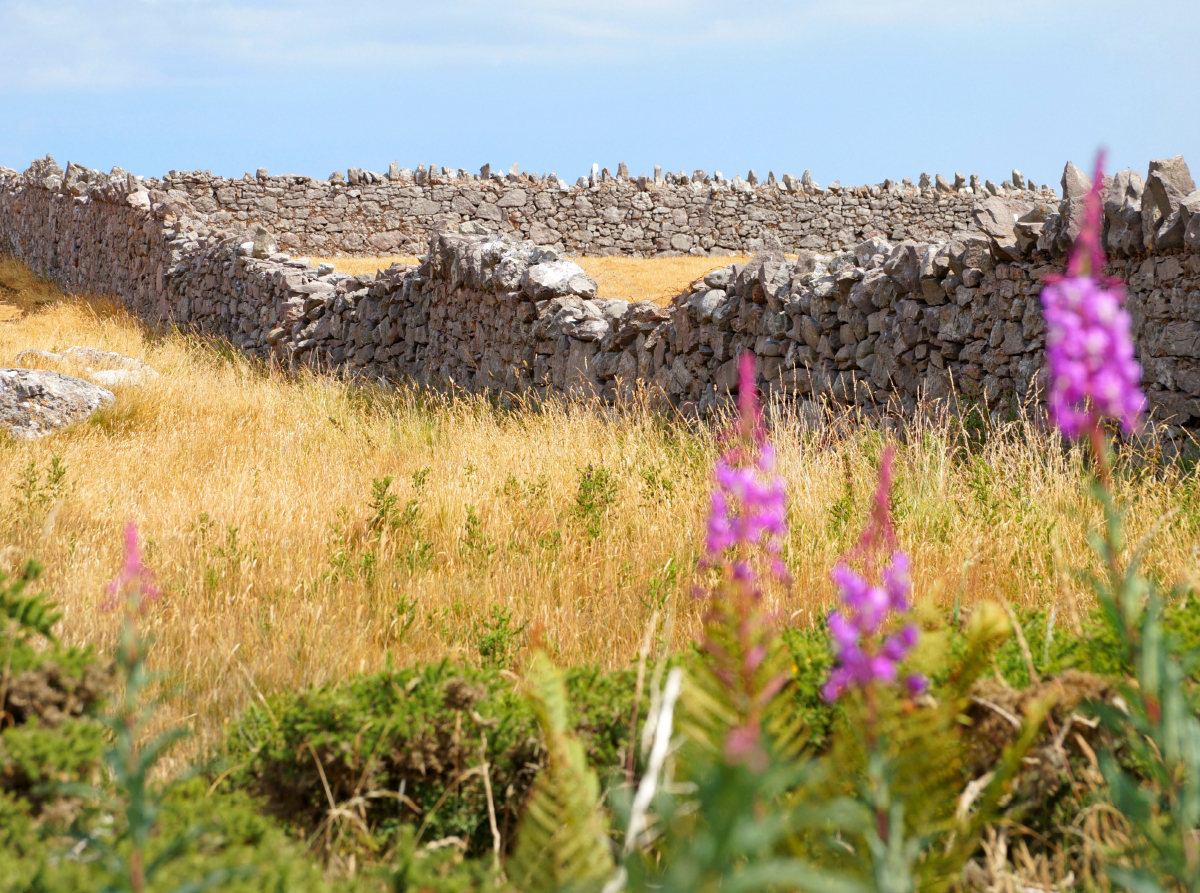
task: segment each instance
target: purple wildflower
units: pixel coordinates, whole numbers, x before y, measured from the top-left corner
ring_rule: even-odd
[[[856,687],[866,689],[877,682],[890,685],[896,681],[901,664],[918,641],[919,631],[915,625],[907,624],[888,635],[880,635],[885,621],[892,614],[903,615],[908,611],[911,586],[909,557],[901,550],[893,550],[890,562],[879,574],[879,584],[873,584],[842,561],[834,567],[831,576],[842,597],[843,608],[828,615],[827,622],[838,663],[822,690],[824,698],[832,703],[846,690]],[[883,547],[892,545],[895,540],[890,508],[893,449],[888,447],[881,462],[880,476],[870,520],[853,554],[862,557],[869,572],[873,570],[875,554]],[[906,677],[905,683],[912,694],[925,690],[926,680],[916,674]]]
[[[128,520],[125,531],[125,559],[121,574],[108,585],[109,598],[102,604],[102,610],[111,610],[117,606],[119,598],[124,594],[128,595],[139,612],[144,607],[147,600],[157,599],[161,594],[154,584],[153,571],[144,564],[136,523],[132,520]]]
[[[729,693],[740,717],[725,739],[726,758],[760,771],[767,760],[761,741],[761,710],[786,682],[786,674],[764,679],[763,666],[768,653],[772,622],[762,609],[761,582],[768,578],[786,580],[786,572],[779,557],[787,530],[785,485],[776,472],[776,454],[766,435],[757,398],[754,356],[744,353],[739,363],[738,421],[729,443],[716,463],[707,529],[705,565],[723,567],[723,585],[710,598],[703,643],[712,673]]]
[[[739,365],[740,375],[738,441],[718,459],[715,469],[716,486],[712,492],[708,520],[707,548],[709,560],[715,562],[729,549],[763,547],[773,555],[778,555],[786,529],[786,495],[783,479],[776,474],[776,456],[774,448],[766,439],[755,394],[753,354],[744,354]]]
[[[1103,152],[1098,157],[1092,190],[1088,197],[1083,226],[1072,250],[1065,277],[1051,277],[1040,294],[1047,328],[1046,349],[1050,410],[1056,424],[1067,438],[1096,430],[1102,418],[1116,418],[1127,432],[1133,431],[1147,403],[1140,387],[1142,372],[1134,357],[1130,314],[1123,308],[1124,292],[1120,282],[1098,278],[1106,260],[1100,243],[1103,178]]]

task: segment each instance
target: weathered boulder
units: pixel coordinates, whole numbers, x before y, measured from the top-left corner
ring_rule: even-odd
[[[534,332],[537,337],[552,340],[564,335],[582,341],[599,341],[607,335],[610,329],[610,321],[595,302],[583,300],[575,297],[554,297],[544,313],[535,324]]]
[[[66,366],[89,380],[104,387],[140,385],[150,378],[157,377],[158,373],[143,361],[114,352],[79,346],[75,346],[58,353],[34,349],[25,350],[18,354],[14,362],[20,365],[36,359]]]
[[[717,308],[726,300],[726,291],[719,289],[705,289],[692,294],[687,302],[688,309],[696,322],[710,322]]]
[[[873,233],[854,248],[854,253],[860,266],[867,269],[879,266],[891,255],[892,245],[878,233]]]
[[[0,427],[18,439],[36,439],[71,424],[85,420],[102,407],[110,405],[116,400],[113,392],[88,382],[52,370],[0,369]]]
[[[267,258],[276,253],[277,248],[271,233],[261,226],[258,226],[254,232],[253,239],[252,255],[256,258],[263,259]]]
[[[1195,184],[1183,156],[1179,155],[1170,158],[1151,161],[1142,201],[1142,229],[1143,243],[1146,248],[1176,248],[1184,246],[1185,222],[1182,218],[1180,206],[1184,199],[1196,189]]]
[[[1030,211],[1026,212],[1018,218],[1014,226],[1014,232],[1019,253],[1027,256],[1037,245],[1053,212],[1052,207],[1044,203],[1035,203]]]
[[[906,294],[917,290],[919,286],[919,273],[924,247],[906,239],[894,247],[888,259],[882,266],[882,271],[894,281],[898,292]]]
[[[1064,198],[1059,207],[1060,218],[1055,233],[1056,239],[1053,247],[1060,251],[1067,251],[1079,235],[1086,211],[1086,199],[1092,188],[1093,183],[1090,177],[1076,167],[1073,162],[1067,161],[1061,181]]]
[[[1185,214],[1186,223],[1184,237],[1184,245],[1189,248],[1200,248],[1200,190],[1197,190],[1186,197],[1181,204],[1181,211]]]
[[[1105,247],[1112,254],[1126,256],[1140,254],[1143,245],[1142,228],[1142,204],[1145,182],[1136,171],[1127,169],[1116,172],[1104,195],[1104,210],[1107,223],[1107,233],[1105,239]]]
[[[1068,161],[1065,166],[1064,172],[1061,179],[1061,183],[1064,199],[1085,198],[1092,188],[1092,179],[1072,162]]]
[[[948,256],[952,272],[967,285],[978,284],[978,280],[994,269],[995,260],[991,250],[991,239],[979,233],[961,233],[954,236],[948,247]]]
[[[589,299],[595,297],[598,287],[596,281],[588,277],[583,269],[571,260],[556,260],[551,262],[535,264],[526,269],[520,280],[522,290],[532,298],[538,300],[564,295],[574,295]]]
[[[983,201],[974,211],[974,219],[979,228],[990,237],[999,256],[1009,260],[1019,259],[1021,252],[1015,228],[1017,220],[1031,211],[1034,207],[1031,203],[1012,198],[993,196]]]

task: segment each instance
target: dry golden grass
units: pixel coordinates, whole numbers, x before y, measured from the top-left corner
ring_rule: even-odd
[[[602,257],[573,258],[598,284],[598,299],[648,300],[662,307],[695,280],[713,270],[731,263],[748,261],[747,256],[709,257],[682,256],[655,258]],[[311,264],[330,263],[339,271],[354,275],[374,273],[378,269],[384,269],[394,263],[416,264],[418,259],[409,255],[372,258],[350,257],[311,257]]]
[[[418,264],[419,260],[416,256],[400,255],[378,257],[311,257],[307,259],[314,266],[324,263],[330,264],[340,272],[352,275],[373,275],[379,270],[384,270],[395,264],[414,265]]]
[[[448,399],[360,387],[329,377],[270,374],[235,354],[176,334],[150,334],[111,303],[68,298],[0,326],[0,354],[9,361],[20,349],[89,345],[145,359],[163,374],[142,387],[119,389],[115,406],[86,423],[34,443],[0,438],[0,526],[6,532],[5,568],[34,556],[46,565],[45,585],[64,606],[63,639],[110,648],[119,619],[100,610],[105,585],[121,567],[123,523],[136,519],[164,595],[147,616],[154,641],[151,662],[171,686],[162,720],[186,720],[199,733],[177,759],[193,756],[242,705],[268,691],[303,687],[382,666],[436,659],[479,661],[478,638],[497,607],[512,611],[514,625],[530,623],[562,662],[623,666],[635,657],[646,620],[657,606],[673,612],[675,646],[696,635],[699,612],[694,597],[714,446],[711,438],[636,409],[621,413],[583,406],[502,412],[472,398]],[[1025,607],[1060,602],[1068,619],[1082,595],[1065,570],[1091,561],[1084,537],[1100,516],[1084,492],[1083,458],[1020,423],[996,430],[974,455],[961,449],[961,430],[949,422],[912,427],[898,453],[896,493],[899,539],[912,556],[918,599],[941,604],[992,598]],[[881,447],[878,431],[812,436],[785,420],[776,434],[790,497],[791,531],[786,557],[795,582],[770,600],[791,623],[806,623],[834,598],[828,570],[861,530]],[[1194,475],[1151,466],[1121,479],[1134,543],[1171,509],[1147,556],[1147,571],[1165,580],[1195,574],[1200,498]],[[576,503],[589,468],[611,474],[613,499],[592,532]],[[370,526],[372,481],[391,475],[402,525],[381,531]],[[44,473],[56,455],[66,464],[66,488],[43,505],[28,499],[27,470]]]
[[[35,277],[27,267],[7,255],[0,254],[0,322],[17,319],[26,311],[59,299],[62,295],[49,281]]]
[[[681,256],[654,258],[603,257],[573,258],[598,284],[598,298],[634,301],[647,300],[661,306],[668,304],[672,298],[684,291],[690,283],[711,271],[731,263],[748,261],[748,257],[743,256],[715,258],[708,257]]]

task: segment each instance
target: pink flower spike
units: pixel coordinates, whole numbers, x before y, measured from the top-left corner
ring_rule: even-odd
[[[889,634],[884,627],[890,615],[906,616],[911,589],[910,560],[904,552],[894,549],[886,566],[881,567],[880,549],[895,545],[895,533],[891,515],[890,493],[895,449],[890,444],[883,452],[878,485],[869,519],[858,544],[848,557],[833,568],[831,576],[841,595],[842,607],[829,614],[826,621],[836,665],[821,693],[831,702],[850,687],[865,689],[877,684],[891,685],[896,682],[900,666],[915,645],[919,634],[918,626],[910,623]],[[862,560],[864,573],[851,569],[850,560]]]
[[[1117,419],[1128,434],[1134,432],[1147,403],[1141,388],[1142,369],[1134,359],[1130,314],[1123,308],[1124,292],[1119,281],[1101,279],[1106,260],[1101,243],[1104,151],[1098,154],[1091,189],[1086,201],[1084,220],[1070,255],[1065,276],[1050,277],[1040,295],[1046,326],[1047,401],[1052,419],[1067,439],[1097,430],[1103,418]]]
[[[743,353],[739,359],[739,383],[738,400],[739,416],[744,434],[758,440],[761,412],[757,397],[756,372],[756,360],[754,355],[748,351]]]
[[[106,611],[115,608],[121,595],[125,593],[137,595],[137,608],[139,612],[145,605],[146,601],[156,599],[161,595],[154,583],[153,571],[144,564],[136,523],[130,518],[125,527],[125,555],[123,568],[119,576],[108,585],[109,598],[100,606]]]

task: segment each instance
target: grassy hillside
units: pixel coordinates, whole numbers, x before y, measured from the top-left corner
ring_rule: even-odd
[[[379,667],[389,650],[401,664],[439,658],[482,661],[493,641],[515,650],[533,628],[564,662],[623,666],[634,657],[649,614],[656,606],[674,609],[676,645],[695,638],[698,612],[691,596],[715,449],[710,433],[630,407],[620,412],[584,405],[503,411],[469,396],[437,397],[255,367],[233,352],[175,334],[149,333],[109,301],[39,294],[6,266],[6,279],[31,302],[23,316],[0,327],[0,356],[10,360],[24,348],[60,349],[80,343],[145,359],[163,375],[145,386],[120,389],[116,404],[89,423],[32,444],[5,439],[0,447],[0,516],[10,569],[32,555],[47,564],[48,582],[65,607],[63,634],[68,641],[111,642],[115,621],[98,611],[105,583],[120,564],[123,522],[137,519],[166,596],[153,618],[158,660],[167,661],[176,717],[189,716],[202,736],[258,691],[290,689]],[[900,539],[913,555],[917,596],[941,604],[988,599],[1031,607],[1053,603],[1072,618],[1085,595],[1061,570],[1088,560],[1085,536],[1100,518],[1082,493],[1083,457],[1027,423],[975,424],[933,419],[906,428],[898,458],[897,504]],[[813,433],[784,418],[777,436],[789,492],[791,533],[785,558],[795,582],[777,604],[794,623],[807,624],[834,598],[827,571],[860,530],[880,449],[879,431],[847,424]],[[1121,484],[1138,537],[1162,521],[1148,557],[1148,570],[1167,579],[1195,574],[1200,498],[1195,475],[1181,466],[1160,467],[1153,445],[1130,460]]]
[[[501,410],[471,396],[436,396],[256,367],[231,350],[173,333],[147,331],[111,301],[61,295],[9,260],[0,267],[0,293],[14,318],[0,325],[0,356],[9,362],[22,349],[88,345],[144,359],[163,375],[143,386],[119,389],[116,404],[90,422],[37,442],[0,441],[0,517],[7,570],[34,556],[47,565],[46,583],[65,609],[61,635],[67,642],[113,644],[117,620],[99,610],[106,584],[120,564],[124,521],[137,520],[165,595],[151,616],[155,666],[169,684],[164,722],[185,719],[198,733],[189,747],[203,747],[238,708],[267,694],[379,669],[389,655],[398,666],[442,658],[505,667],[535,634],[564,663],[622,667],[634,660],[648,619],[656,608],[672,614],[676,648],[696,638],[699,612],[693,595],[715,446],[710,432],[630,406],[619,410],[583,405]],[[897,519],[900,540],[913,556],[916,597],[941,606],[991,599],[1020,608],[1054,608],[1062,624],[1075,624],[1089,597],[1065,569],[1091,562],[1085,539],[1100,517],[1084,493],[1084,459],[1053,436],[1019,420],[993,424],[977,416],[964,420],[926,418],[898,431]],[[834,599],[828,570],[861,529],[881,448],[880,432],[848,421],[814,431],[785,416],[776,431],[789,494],[791,531],[784,556],[794,582],[773,604],[794,625],[809,625]],[[1125,457],[1118,485],[1136,538],[1155,530],[1146,570],[1164,579],[1196,577],[1200,487],[1187,465],[1162,465],[1154,439]]]

